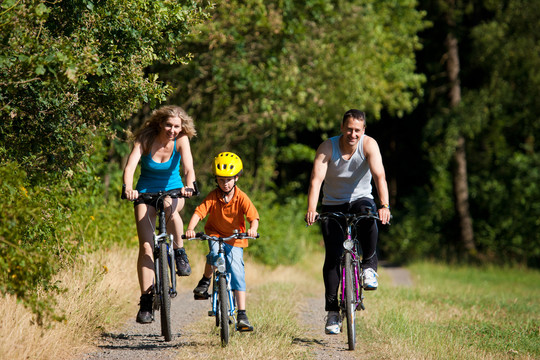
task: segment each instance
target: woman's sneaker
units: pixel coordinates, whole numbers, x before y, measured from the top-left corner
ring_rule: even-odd
[[[187,255],[184,248],[174,249],[175,252],[176,270],[178,276],[189,276],[191,273],[191,269]]]
[[[339,334],[341,331],[342,324],[341,317],[338,311],[329,311],[327,316],[326,318],[325,333],[328,334]]]
[[[377,280],[378,274],[371,268],[367,268],[363,270],[364,282],[364,289],[367,290],[376,290],[378,286],[378,282]]]
[[[145,324],[153,322],[153,294],[143,294],[140,298],[140,308],[137,315],[136,320],[138,323]]]

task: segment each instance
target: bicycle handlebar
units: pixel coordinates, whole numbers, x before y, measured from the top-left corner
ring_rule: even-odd
[[[258,233],[256,237],[247,236],[249,235],[246,233],[236,233],[228,237],[220,237],[212,236],[199,232],[201,233],[196,233],[195,237],[191,238],[186,238],[185,234],[181,235],[182,239],[193,240],[207,240],[222,241],[226,241],[236,239],[254,239],[259,238],[259,234]]]
[[[172,198],[187,198],[191,197],[182,195],[180,189],[175,189],[166,191],[139,193],[138,199],[142,199],[149,200],[160,197],[165,196],[169,196]],[[198,196],[200,193],[198,189],[198,186],[196,181],[193,182],[194,191],[192,196]],[[122,187],[121,199],[127,199],[126,194],[126,188],[125,183]]]
[[[323,213],[319,213],[315,221],[320,221],[330,219],[344,219],[349,222],[357,221],[363,219],[373,219],[379,221],[381,221],[377,213],[370,212],[362,213],[354,213],[332,212],[327,212]],[[390,221],[386,224],[390,225]]]

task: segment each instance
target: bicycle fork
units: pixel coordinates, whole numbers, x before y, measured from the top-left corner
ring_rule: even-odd
[[[234,294],[230,287],[230,279],[231,275],[228,273],[216,273],[214,280],[213,292],[212,301],[212,309],[208,313],[209,316],[216,316],[218,309],[218,287],[219,277],[224,276],[226,277],[227,290],[229,303],[229,315],[234,317],[236,309],[235,305]]]
[[[350,246],[346,246],[345,250],[351,254],[354,278],[353,280],[354,286],[355,301],[357,310],[359,306],[362,310],[366,310],[365,309],[363,302],[364,297],[362,292],[363,284],[362,285],[363,276],[362,272],[359,267],[359,261],[357,257],[356,252],[351,249],[354,249],[354,244],[350,232],[347,234],[347,238],[345,242],[351,244]],[[341,301],[343,305],[345,302],[345,284],[346,270],[344,264],[342,264],[342,279],[341,279],[343,286],[342,285],[343,290],[341,296]]]
[[[171,244],[173,244],[173,235],[163,233],[159,235],[154,234],[154,255],[156,284],[154,284],[154,289],[160,289],[159,283],[160,284],[162,280],[160,277],[161,276],[158,270],[159,268],[159,250],[160,246],[167,246],[167,252],[168,266],[170,274],[170,297],[174,299],[177,295],[176,286],[175,259],[174,250]],[[168,237],[171,241],[166,241]]]

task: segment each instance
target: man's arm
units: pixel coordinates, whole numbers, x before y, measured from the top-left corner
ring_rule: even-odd
[[[316,210],[322,183],[324,181],[328,167],[328,163],[332,155],[332,145],[330,140],[327,140],[320,145],[315,155],[308,194],[308,207],[305,219],[308,225],[312,225],[315,221],[318,214]]]
[[[364,145],[364,152],[368,161],[369,165],[377,190],[379,199],[382,205],[389,205],[389,193],[382,158],[378,144],[372,137],[366,137]],[[383,207],[378,210],[382,224],[386,224],[390,219],[390,211],[389,207]]]

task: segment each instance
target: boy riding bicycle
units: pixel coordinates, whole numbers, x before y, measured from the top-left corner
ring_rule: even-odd
[[[209,216],[204,228],[206,235],[222,237],[230,236],[236,230],[240,232],[247,232],[248,236],[256,237],[259,223],[259,213],[247,195],[236,186],[239,176],[243,170],[242,160],[235,154],[230,152],[222,152],[213,161],[213,171],[217,184],[217,188],[208,194],[201,204],[196,208],[185,233],[186,238],[195,237],[195,228],[199,221]],[[253,327],[249,322],[246,312],[246,295],[245,272],[243,258],[243,248],[248,246],[248,239],[237,239],[224,242],[227,265],[231,272],[231,287],[234,292],[238,309],[237,318],[237,331],[253,331]],[[208,291],[213,271],[213,264],[218,252],[218,243],[214,241],[209,241],[210,250],[206,262],[203,276],[194,290],[195,299],[208,299]],[[246,231],[245,217],[250,224],[250,228]]]

